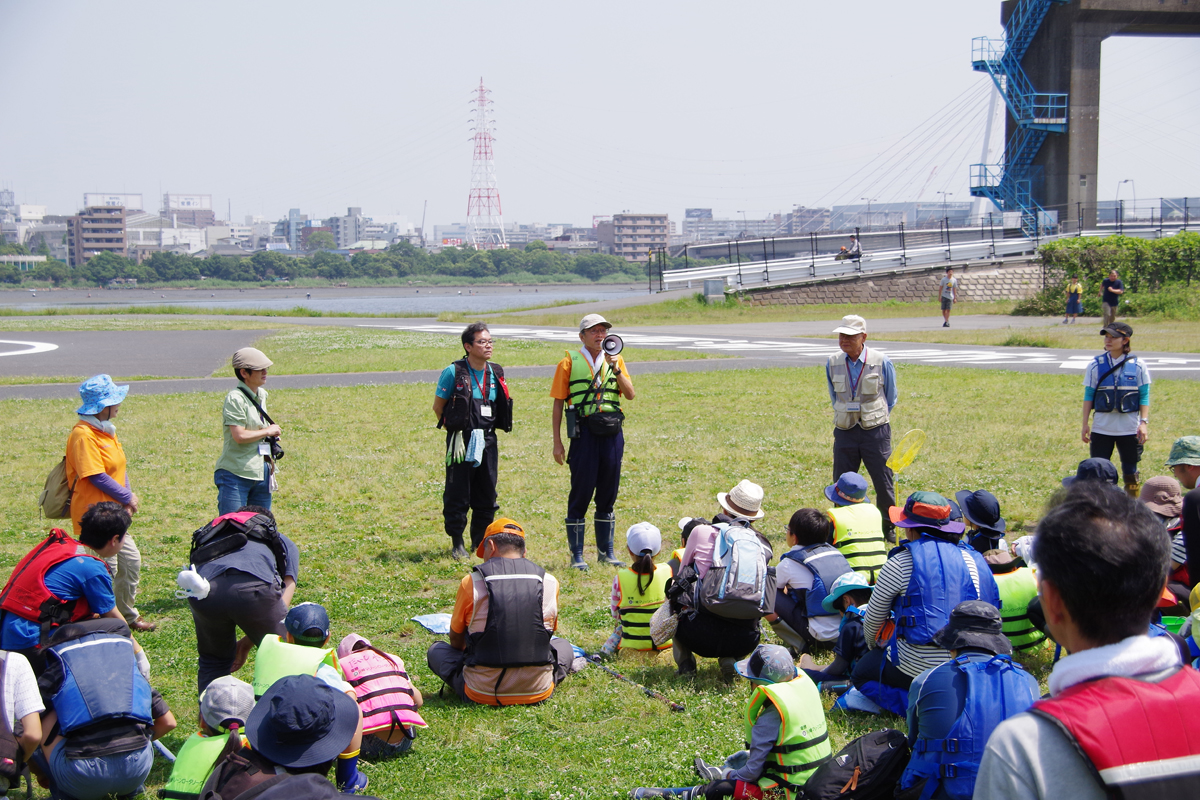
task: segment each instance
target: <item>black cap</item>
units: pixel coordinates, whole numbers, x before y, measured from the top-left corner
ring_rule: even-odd
[[[1105,334],[1127,338],[1133,337],[1133,330],[1128,324],[1121,322],[1113,322],[1103,328],[1100,333],[1103,335]]]
[[[998,609],[985,601],[973,600],[959,603],[951,612],[948,624],[931,637],[934,644],[947,650],[960,650],[966,648],[977,648],[996,654],[1011,655],[1012,647],[1002,628],[1002,620]]]

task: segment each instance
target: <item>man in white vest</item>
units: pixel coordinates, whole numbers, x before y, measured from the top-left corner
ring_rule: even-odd
[[[887,509],[895,503],[893,472],[885,465],[891,451],[890,412],[897,399],[896,377],[893,365],[882,352],[865,347],[867,336],[865,321],[861,316],[847,315],[833,332],[838,334],[841,353],[829,357],[826,369],[828,388],[834,412],[833,481],[846,472],[858,472],[860,465],[865,465],[874,487],[877,505],[881,512],[889,540],[894,541]]]

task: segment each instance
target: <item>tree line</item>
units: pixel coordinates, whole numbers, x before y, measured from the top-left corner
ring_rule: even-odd
[[[139,283],[190,282],[205,278],[252,283],[314,277],[332,280],[367,279],[386,280],[433,276],[511,282],[537,282],[555,278],[596,280],[641,281],[647,278],[647,267],[616,256],[596,254],[571,255],[550,251],[542,241],[532,242],[523,249],[478,251],[450,246],[433,255],[407,242],[397,243],[378,253],[359,252],[349,259],[322,249],[301,258],[270,251],[260,251],[246,257],[212,256],[204,259],[167,252],[155,252],[140,262],[110,253],[97,254],[86,264],[74,268],[54,259],[25,272],[8,265],[0,265],[0,281],[15,285],[25,280],[64,285],[104,285],[115,279],[136,279]],[[25,246],[0,243],[0,255],[7,253],[28,254]],[[667,267],[676,266],[674,258]]]

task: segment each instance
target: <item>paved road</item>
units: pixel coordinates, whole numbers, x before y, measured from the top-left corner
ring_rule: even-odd
[[[232,351],[271,333],[268,329],[251,331],[67,332],[4,334],[0,344],[0,375],[76,376],[105,370],[114,375],[156,375],[179,376],[171,380],[138,381],[137,393],[171,393],[191,391],[222,391],[229,380],[204,378],[222,366]],[[790,338],[798,332],[828,331],[832,322],[818,322],[620,329],[628,346],[712,352],[734,358],[638,363],[632,350],[630,368],[636,374],[819,365],[837,348],[831,339]],[[1097,351],[887,342],[885,329],[869,342],[898,363],[917,363],[1055,374],[1080,374]],[[271,376],[271,384],[278,388],[433,382],[437,371],[414,372]],[[294,318],[301,324],[336,324],[459,335],[463,325],[425,320]],[[1157,377],[1200,380],[1200,354],[1138,353]],[[494,325],[490,329],[495,337],[577,343],[577,333],[572,329]],[[75,397],[75,384],[41,384],[0,387],[0,399]],[[541,367],[511,367],[505,371],[515,377],[550,376],[552,365]],[[960,317],[958,325],[995,325],[1009,317]],[[924,319],[881,320],[873,329],[895,324],[895,329],[910,330]]]

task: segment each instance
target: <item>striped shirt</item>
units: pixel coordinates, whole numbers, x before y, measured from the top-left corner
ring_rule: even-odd
[[[869,648],[877,647],[876,638],[879,630],[889,618],[895,604],[906,593],[912,574],[912,554],[906,549],[902,549],[888,559],[878,574],[864,620],[864,634]],[[897,645],[899,660],[898,668],[905,674],[915,678],[924,671],[942,664],[951,658],[949,651],[931,644],[920,645],[909,643],[902,638],[898,638]],[[976,565],[968,552],[957,550],[966,564],[978,596],[980,592],[980,580]]]

